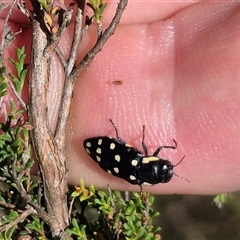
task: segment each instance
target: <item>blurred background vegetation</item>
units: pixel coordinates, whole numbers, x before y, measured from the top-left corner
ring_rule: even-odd
[[[163,196],[155,196],[155,202],[153,208],[161,213],[161,215],[155,219],[155,224],[160,226],[163,229],[159,232],[163,240],[215,240],[219,239],[236,240],[240,240],[240,229],[239,225],[240,221],[240,192],[238,192],[231,194],[221,208],[220,208],[213,202],[214,196],[187,196],[183,195]]]

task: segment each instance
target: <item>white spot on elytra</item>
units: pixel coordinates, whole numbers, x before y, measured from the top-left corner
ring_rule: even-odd
[[[101,154],[101,148],[97,148],[96,152],[99,154]]]
[[[98,145],[101,145],[102,143],[102,139],[99,139],[98,141]]]
[[[110,148],[111,150],[115,149],[115,146],[117,146],[113,143],[110,144]]]
[[[138,162],[135,158],[134,160],[131,161],[132,166],[137,166]]]
[[[119,162],[120,162],[120,158],[121,159],[119,155],[115,155],[115,160]]]
[[[143,182],[143,185],[147,186],[151,186],[154,185],[147,182]]]
[[[130,179],[132,180],[136,180],[136,177],[132,175],[130,175]]]

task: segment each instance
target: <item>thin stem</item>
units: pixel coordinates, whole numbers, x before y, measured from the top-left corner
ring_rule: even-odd
[[[83,59],[71,74],[66,80],[64,88],[63,95],[62,104],[60,108],[57,127],[55,132],[55,136],[56,140],[61,147],[64,143],[66,139],[65,132],[67,121],[69,114],[71,101],[74,87],[74,83],[78,78],[82,72],[90,63],[96,55],[102,49],[104,45],[111,35],[113,35],[120,21],[123,12],[126,6],[127,6],[128,0],[120,0],[114,17],[111,22],[109,26],[97,41],[93,48],[87,53]],[[74,34],[75,38],[78,34]],[[76,27],[75,32],[77,29]],[[69,72],[70,68],[68,71]]]
[[[77,66],[73,73],[72,81],[76,81],[79,75],[91,62],[98,52],[102,50],[103,46],[112,34],[113,35],[119,23],[123,12],[126,6],[127,6],[128,0],[120,0],[115,15],[110,24],[109,27],[105,30],[101,36],[97,41],[93,48],[87,53],[83,59]]]
[[[1,227],[0,228],[0,232],[3,232],[7,230],[13,226],[18,224],[18,223],[22,222],[31,214],[36,214],[36,211],[35,210],[31,208],[32,209],[29,209],[25,211],[15,219],[11,222]]]

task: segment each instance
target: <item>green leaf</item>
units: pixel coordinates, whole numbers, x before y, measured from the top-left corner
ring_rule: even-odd
[[[21,47],[23,48],[16,48],[16,53],[19,60],[24,53],[25,51],[25,46]]]
[[[213,202],[217,207],[222,208],[223,206],[226,202],[230,195],[231,194],[218,194],[213,200]]]
[[[104,191],[100,190],[97,192],[100,197],[102,198],[107,197],[107,195]]]
[[[51,11],[50,10],[48,3],[46,0],[38,0],[38,1],[47,12]]]
[[[19,215],[16,211],[11,210],[9,214],[7,216],[6,214],[4,218],[7,222],[11,222],[15,220]]]
[[[11,77],[15,87],[17,93],[21,94],[23,86],[25,82],[27,73],[27,64],[25,64],[26,54],[24,53],[25,51],[25,46],[21,47],[23,48],[16,48],[17,61],[16,62],[13,58],[9,58],[9,61],[14,65],[17,72],[17,76],[16,77],[13,73],[9,73],[10,78]]]
[[[107,3],[103,3],[103,0],[89,0],[89,3],[87,3],[87,7],[88,6],[92,9],[94,13],[93,18],[98,24],[101,23],[101,22],[103,18],[103,13],[107,5]]]
[[[8,131],[7,133],[3,134],[0,135],[0,141],[4,140],[5,141],[11,142],[12,140],[12,138],[10,134],[9,133]]]
[[[27,69],[25,69],[22,71],[21,72],[19,76],[21,81],[25,81],[27,73],[28,72]]]
[[[5,232],[5,239],[7,239],[11,240],[12,238],[12,236],[16,228],[16,226],[13,226],[6,231]]]
[[[30,157],[25,165],[24,169],[26,170],[31,169],[31,168],[34,164],[34,160],[31,158]]]
[[[0,98],[4,96],[5,94],[6,96],[8,92],[7,91],[7,84],[5,82],[1,82],[3,83],[0,83]]]
[[[28,227],[28,228],[36,231],[42,236],[44,236],[44,222],[38,218],[34,216],[32,216],[33,220],[33,221],[27,224],[26,227]]]
[[[34,189],[38,187],[38,183],[36,182],[33,183],[33,181],[29,189],[29,192],[34,190]]]
[[[71,227],[67,228],[66,232],[67,231],[69,233],[78,237],[77,239],[82,239],[80,240],[87,239],[86,237],[86,233],[85,230],[86,226],[84,225],[80,225],[80,227],[76,219],[77,218],[72,218],[72,222],[71,222],[73,227],[69,228]]]
[[[4,66],[2,67],[0,67],[0,73],[1,75],[6,72],[6,67]]]

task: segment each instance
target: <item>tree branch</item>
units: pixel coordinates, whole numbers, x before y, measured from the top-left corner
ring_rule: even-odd
[[[44,195],[47,207],[47,212],[50,220],[49,223],[53,238],[61,236],[65,229],[69,224],[67,203],[67,199],[66,195],[67,189],[66,173],[65,158],[61,159],[59,152],[59,149],[56,143],[49,126],[47,110],[47,89],[49,78],[49,59],[52,57],[47,54],[44,54],[44,50],[48,43],[46,33],[42,30],[45,28],[41,25],[45,24],[42,17],[43,13],[39,5],[38,1],[32,0],[33,8],[33,15],[37,17],[32,21],[33,33],[32,39],[33,43],[31,55],[31,69],[29,79],[30,96],[29,105],[29,120],[33,127],[32,134],[33,143],[43,178],[44,188]]]

